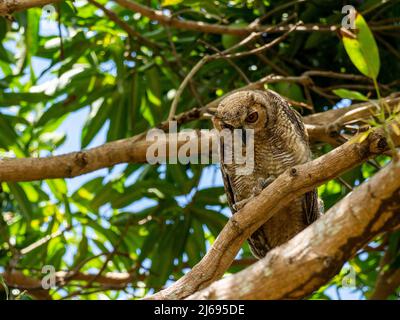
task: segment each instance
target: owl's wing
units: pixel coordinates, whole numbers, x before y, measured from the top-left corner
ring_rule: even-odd
[[[302,117],[296,110],[292,108],[286,99],[275,93],[273,93],[273,96],[278,105],[282,108],[288,118],[292,123],[294,125],[295,129],[299,135],[303,138],[306,143],[308,143],[308,135],[303,122]]]
[[[307,225],[309,225],[314,222],[318,218],[320,213],[318,197],[317,189],[315,189],[311,191],[306,193],[303,198],[303,202],[302,202],[305,221]]]
[[[320,211],[319,208],[319,203],[317,189],[315,189],[306,193],[303,198],[303,209],[305,221],[307,225],[313,223],[319,216]],[[294,125],[297,131],[304,140],[305,143],[308,143],[308,135],[304,125],[302,119],[301,115],[295,110],[291,108],[287,105],[284,109],[287,115],[290,120]]]
[[[225,164],[224,163],[224,147],[223,140],[221,137],[220,142],[220,167],[221,169],[225,192],[227,197],[228,206],[229,206],[232,212],[233,215],[236,211],[233,206],[235,202],[234,194],[229,176],[227,173]]]
[[[289,107],[289,104],[285,110],[285,111],[288,116],[290,120],[294,125],[297,131],[304,140],[304,141],[308,143],[308,135],[303,122],[302,117],[295,109]]]

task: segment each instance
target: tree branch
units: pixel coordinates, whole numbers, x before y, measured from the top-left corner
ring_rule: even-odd
[[[172,102],[168,118],[168,120],[172,120],[174,118],[177,108],[179,99],[183,92],[186,86],[192,79],[199,70],[208,62],[219,59],[232,59],[254,54],[258,54],[270,48],[286,39],[290,33],[294,31],[297,24],[286,33],[266,44],[260,47],[247,51],[235,53],[229,53],[232,51],[232,47],[222,52],[218,52],[212,55],[206,55],[200,60],[196,64],[190,71],[180,85]],[[247,38],[240,43],[244,43],[253,37],[253,33]]]
[[[130,284],[135,281],[144,281],[149,275],[126,272],[109,272],[105,274],[91,273],[81,272],[77,270],[73,270],[71,271],[57,271],[55,274],[55,280],[58,285],[62,287],[72,281],[84,282],[89,283],[85,287],[89,288],[95,284],[100,286],[104,289],[114,290],[126,288]],[[48,292],[49,291],[42,288],[41,279],[25,275],[21,270],[15,270],[11,271],[7,271],[0,275],[5,279],[6,283],[9,287],[18,288],[22,290],[27,290],[30,294],[39,299],[52,299]],[[248,266],[257,261],[252,258],[242,259],[234,260],[231,266]]]
[[[296,236],[287,243],[269,252],[267,256],[253,265],[238,273],[214,283],[207,288],[188,297],[188,299],[297,299],[305,297],[324,284],[339,271],[344,262],[370,241],[375,236],[400,222],[400,161],[395,161],[380,171],[376,175],[356,189],[348,196],[338,203],[312,225]]]
[[[107,143],[98,147],[68,154],[41,158],[4,158],[0,160],[0,181],[7,182],[31,181],[58,178],[70,178],[85,174],[96,170],[113,166],[122,163],[145,163],[147,150],[154,142],[144,140],[147,134],[143,133],[133,137]],[[366,117],[370,116],[369,108],[375,108],[374,104],[367,103],[311,115],[304,118],[311,141],[320,141],[337,144],[336,140],[332,136],[332,123],[350,111],[358,118],[362,115]],[[215,108],[223,97],[211,102],[200,109],[194,109],[176,116],[175,120],[180,124],[199,118],[209,110]],[[303,81],[303,77],[266,77],[244,87],[233,91],[260,88],[265,83],[280,82],[283,78],[287,81]],[[198,145],[198,151],[204,138],[210,141],[215,138],[209,133],[203,133],[190,142]],[[180,147],[186,143],[186,139],[178,138],[178,150],[174,150],[173,155],[177,153]],[[400,97],[396,98],[386,98],[392,106],[400,101]],[[160,124],[159,129],[168,129],[168,121]],[[169,141],[168,136],[166,142],[168,154]],[[208,154],[212,150],[202,150]],[[346,120],[353,118],[347,116]]]
[[[0,3],[0,16],[11,14],[14,12],[24,10],[35,7],[38,7],[62,1],[63,0],[2,0]]]
[[[395,292],[396,289],[399,288],[400,284],[400,269],[395,269],[397,270],[392,270],[392,272],[388,272],[383,276],[379,277],[378,282],[377,280],[376,286],[372,294],[369,299],[372,300],[383,300],[388,298],[388,296]]]
[[[126,272],[116,273],[108,273],[104,275],[100,275],[80,272],[75,272],[59,271],[55,273],[55,282],[62,286],[71,281],[83,281],[91,284],[95,283],[105,289],[112,290],[123,289],[135,279],[139,281],[145,279],[146,275],[136,275],[132,276],[131,274]],[[10,287],[22,290],[26,290],[29,294],[38,299],[43,299],[50,300],[51,296],[48,291],[42,287],[41,279],[31,277],[24,275],[21,271],[15,270],[14,271],[4,272],[2,275],[6,283]]]
[[[400,285],[400,268],[390,268],[389,264],[390,265],[395,257],[396,250],[391,250],[392,248],[387,247],[383,256],[380,262],[380,268],[376,282],[375,287],[369,298],[371,300],[383,300],[388,298],[388,296],[395,292],[395,291]]]
[[[291,24],[280,26],[265,26],[254,24],[244,27],[237,27],[226,25],[213,24],[195,21],[181,19],[166,15],[161,12],[129,0],[116,0],[114,1],[126,8],[139,13],[147,17],[152,20],[155,20],[162,24],[170,26],[178,29],[191,30],[205,33],[224,34],[228,34],[241,36],[245,36],[254,32],[285,33],[295,26]],[[0,16],[11,14],[14,12],[58,2],[64,0],[3,0],[0,4]],[[341,25],[309,24],[296,26],[296,32],[320,32],[335,33],[340,29]],[[371,31],[399,30],[400,26],[395,24],[390,24],[386,25],[370,25]]]
[[[147,17],[152,20],[155,20],[162,24],[179,29],[190,30],[206,33],[223,34],[228,34],[241,36],[245,36],[255,32],[282,33],[286,32],[295,26],[295,31],[306,32],[336,32],[340,29],[341,25],[306,24],[297,26],[290,24],[282,26],[263,26],[256,24],[252,24],[246,27],[237,27],[226,25],[213,24],[188,20],[184,20],[165,15],[162,11],[154,10],[153,9],[130,0],[116,0],[114,1],[126,8],[139,13]],[[387,30],[396,29],[400,26],[394,25],[375,26],[371,26],[371,30]]]
[[[137,39],[142,43],[152,48],[157,50],[161,47],[156,43],[143,36],[139,32],[135,30],[127,23],[119,18],[118,15],[101,4],[94,0],[86,0],[90,3],[99,9],[103,11],[106,16],[112,21],[119,26],[130,36]]]
[[[231,218],[221,232],[211,248],[202,260],[188,273],[168,288],[150,297],[152,299],[182,299],[206,287],[222,276],[233,260],[245,240],[264,223],[293,199],[338,176],[376,154],[384,151],[388,147],[382,128],[371,133],[368,138],[361,143],[350,141],[317,159],[302,165],[291,168],[281,175],[258,196],[247,204]],[[400,137],[391,132],[396,145],[400,145]]]

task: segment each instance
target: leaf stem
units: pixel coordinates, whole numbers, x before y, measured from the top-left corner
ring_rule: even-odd
[[[377,96],[380,101],[381,97],[380,91],[377,81],[377,80],[374,76],[374,78],[372,78],[374,85],[377,95]]]

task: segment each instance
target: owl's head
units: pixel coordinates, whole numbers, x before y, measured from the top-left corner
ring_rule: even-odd
[[[264,129],[267,125],[272,123],[275,119],[274,104],[273,106],[272,99],[275,93],[256,90],[248,90],[246,91],[239,91],[232,94],[223,99],[219,104],[213,118],[213,122],[216,129],[220,131],[224,129],[253,129],[255,133]]]

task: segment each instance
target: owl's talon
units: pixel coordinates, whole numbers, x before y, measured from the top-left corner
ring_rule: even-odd
[[[276,178],[274,175],[272,175],[265,179],[261,178],[258,180],[258,184],[253,188],[252,193],[253,191],[253,196],[255,196],[259,195],[262,191],[264,189],[272,183]]]
[[[240,201],[236,203],[232,206],[235,211],[236,212],[242,209],[253,197],[251,197]]]
[[[260,182],[261,188],[264,189],[270,185],[276,178],[276,176],[272,175],[265,179],[262,179]]]

